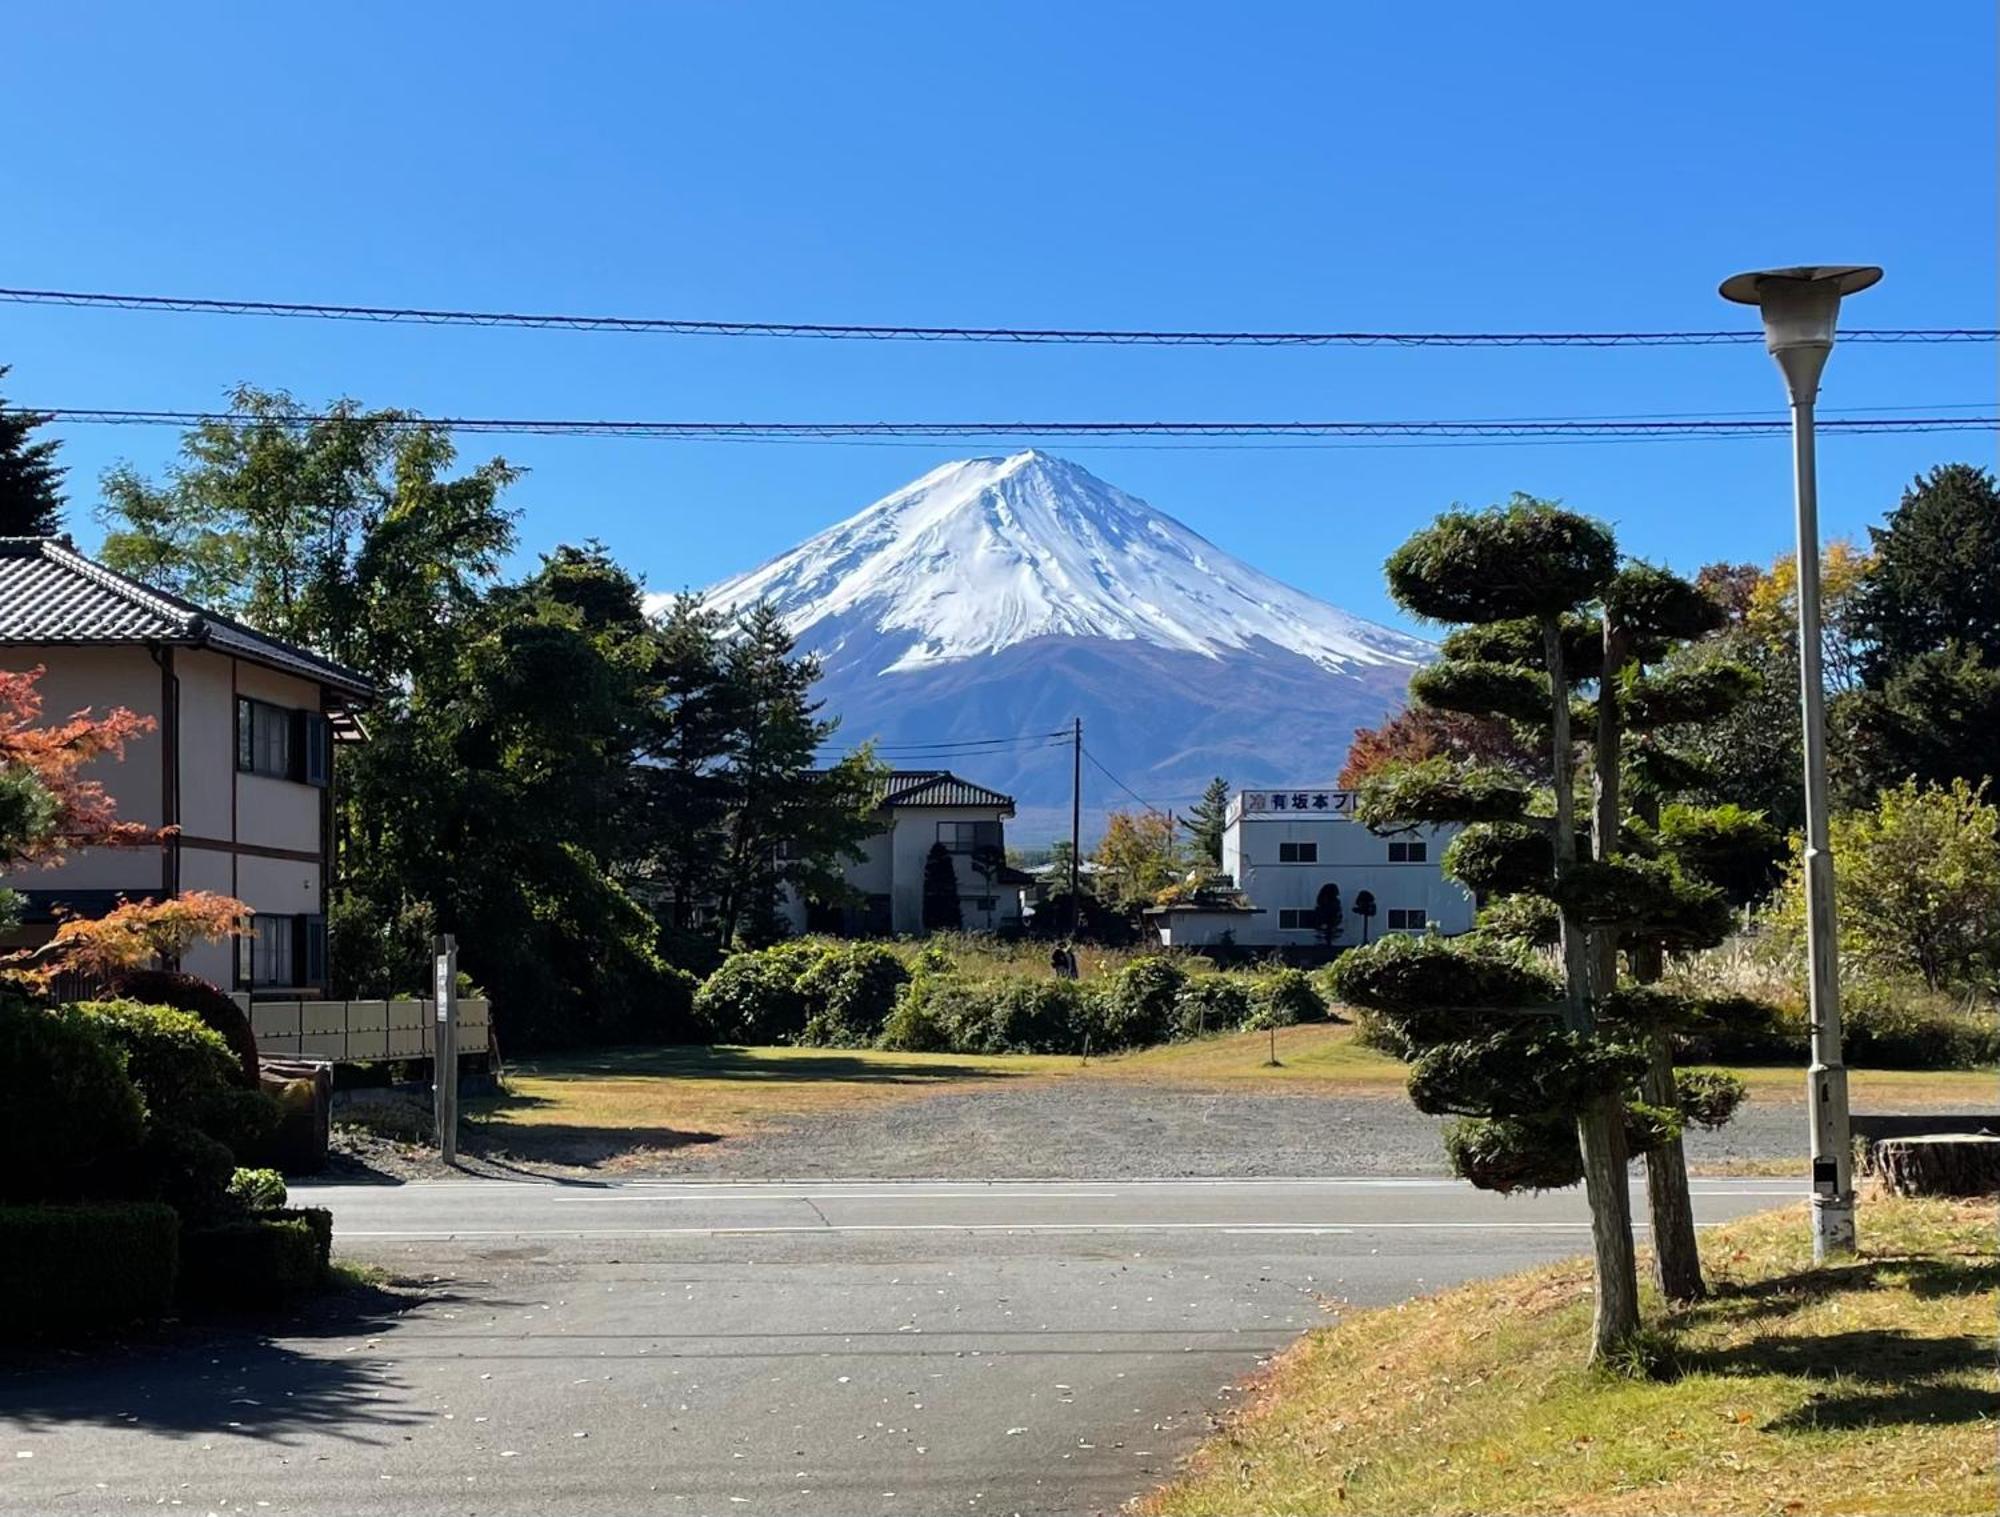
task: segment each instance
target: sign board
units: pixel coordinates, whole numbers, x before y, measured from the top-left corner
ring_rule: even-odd
[[[1348,790],[1260,790],[1243,792],[1243,810],[1246,815],[1296,815],[1346,816],[1352,813],[1356,799],[1356,792]]]

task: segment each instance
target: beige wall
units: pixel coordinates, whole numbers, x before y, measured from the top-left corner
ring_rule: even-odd
[[[173,662],[179,690],[179,888],[234,895],[259,913],[292,915],[321,913],[322,791],[310,785],[237,771],[235,763],[235,697],[239,692],[286,708],[319,710],[322,702],[319,684],[207,650],[179,648]],[[163,707],[161,671],[143,646],[81,647],[0,647],[0,669],[43,667],[44,717],[54,720],[85,706],[101,711],[120,704],[160,721]],[[163,849],[89,849],[69,856],[60,867],[0,876],[0,884],[26,889],[156,891],[163,885]],[[157,730],[129,745],[123,763],[101,761],[89,770],[115,798],[120,818],[158,825],[163,819],[162,733]],[[227,987],[234,982],[234,947],[226,943],[199,945],[186,956],[184,968]],[[310,856],[270,857],[269,850]]]
[[[19,671],[44,668],[36,687],[43,698],[42,723],[55,724],[86,708],[99,717],[120,706],[155,720],[155,730],[127,744],[123,762],[102,758],[83,769],[83,776],[100,781],[116,801],[120,818],[158,826],[162,818],[162,736],[157,726],[162,710],[162,673],[143,647],[72,647],[0,646],[0,669]],[[69,856],[59,869],[33,869],[0,875],[0,885],[22,889],[155,890],[162,884],[161,854],[157,847],[139,850],[90,849]]]

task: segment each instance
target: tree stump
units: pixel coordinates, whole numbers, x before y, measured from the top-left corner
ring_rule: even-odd
[[[1872,1166],[1886,1189],[1903,1196],[1972,1196],[2000,1194],[2000,1136],[1981,1134],[1939,1134],[1880,1140],[1872,1148]]]

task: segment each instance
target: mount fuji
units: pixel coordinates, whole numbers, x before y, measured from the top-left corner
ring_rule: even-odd
[[[756,569],[711,588],[708,603],[730,613],[770,600],[804,648],[821,655],[826,712],[841,717],[841,746],[874,738],[894,768],[946,768],[1017,797],[1016,838],[1034,844],[1067,832],[1071,761],[1066,740],[1040,738],[1082,717],[1086,755],[1084,807],[1093,819],[1132,801],[1104,771],[1156,806],[1185,811],[1213,774],[1240,786],[1326,782],[1340,766],[1354,729],[1375,723],[1402,704],[1409,675],[1435,654],[1431,644],[1355,617],[1252,568],[1154,507],[1065,460],[1031,451],[948,463]]]

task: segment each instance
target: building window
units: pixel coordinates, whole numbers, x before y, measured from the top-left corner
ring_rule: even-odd
[[[1316,912],[1311,908],[1281,908],[1278,913],[1279,921],[1278,925],[1281,931],[1304,931],[1317,930]]]
[[[326,933],[324,917],[316,915],[259,914],[252,918],[247,932],[237,940],[237,978],[241,988],[321,986],[326,978]]]
[[[1318,842],[1302,842],[1280,841],[1278,862],[1283,863],[1316,863],[1318,859]]]
[[[997,821],[947,821],[938,823],[938,840],[950,853],[969,854],[982,849],[1000,850],[1003,845],[1002,824]]]
[[[1386,912],[1388,929],[1394,931],[1424,931],[1428,925],[1425,911],[1420,909],[1391,908]]]
[[[319,712],[288,709],[240,695],[236,702],[236,766],[239,771],[286,779],[322,787],[331,782],[331,726]]]
[[[1388,860],[1393,863],[1422,863],[1427,861],[1427,842],[1420,840],[1412,841],[1391,841],[1388,845]]]
[[[989,895],[969,898],[972,908],[980,912],[991,913],[997,909],[997,898]]]

